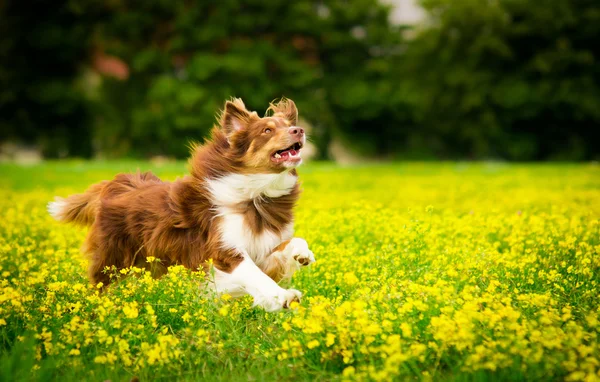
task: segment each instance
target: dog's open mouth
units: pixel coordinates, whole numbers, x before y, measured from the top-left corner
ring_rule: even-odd
[[[271,155],[271,160],[277,163],[288,161],[292,161],[296,162],[301,160],[300,151],[303,146],[302,142],[297,142],[287,148],[277,151]]]

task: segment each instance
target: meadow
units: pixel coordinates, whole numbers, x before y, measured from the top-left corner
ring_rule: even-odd
[[[67,162],[48,162],[28,167],[0,163],[0,380],[101,380],[127,381],[135,376],[142,380],[376,380],[600,380],[600,274],[600,166],[592,164],[412,163],[341,167],[328,163],[313,163],[300,168],[304,191],[296,212],[296,235],[307,240],[318,262],[297,272],[290,284],[305,293],[301,303],[286,311],[269,313],[253,308],[251,298],[218,297],[201,288],[205,276],[176,266],[158,280],[138,268],[113,273],[120,280],[103,293],[85,278],[86,261],[79,250],[86,233],[84,228],[56,223],[47,215],[45,205],[54,196],[83,191],[90,184],[122,171],[151,170],[167,180],[186,174],[186,163],[152,164],[145,162]]]

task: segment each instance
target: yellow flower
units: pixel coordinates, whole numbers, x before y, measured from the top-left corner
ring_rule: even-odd
[[[349,377],[354,375],[355,373],[355,368],[352,366],[348,366],[343,370],[342,375],[345,377]]]
[[[400,325],[403,337],[406,338],[410,338],[412,335],[412,329],[410,325],[408,323],[404,322]]]
[[[122,308],[123,312],[127,318],[133,319],[137,318],[139,313],[137,307],[137,303],[128,303]]]
[[[310,340],[312,341],[308,342],[307,347],[310,349],[312,349],[320,345],[319,341],[315,339],[316,340]]]
[[[228,316],[230,310],[230,306],[228,305],[223,305],[218,311],[219,315],[224,316]]]
[[[335,343],[335,340],[336,336],[330,333],[327,333],[326,338],[326,346],[329,347]]]
[[[220,298],[225,301],[228,301],[232,299],[232,296],[228,294],[225,293],[221,295]]]
[[[349,285],[354,285],[359,282],[359,280],[353,272],[348,272],[344,274],[344,281]]]

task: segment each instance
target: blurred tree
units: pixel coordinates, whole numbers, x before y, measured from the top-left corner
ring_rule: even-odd
[[[441,157],[497,157],[518,160],[547,159],[590,159],[599,157],[600,120],[600,2],[593,0],[556,0],[549,2],[530,0],[465,0],[459,1],[437,0],[421,0],[430,17],[426,26],[408,46],[402,68],[406,78],[398,95],[414,110],[412,122],[422,128],[418,142]]]
[[[96,42],[102,50],[121,58],[131,66],[131,75],[127,83],[114,79],[105,80],[102,87],[101,117],[98,121],[97,136],[104,152],[117,148],[143,156],[166,153],[182,157],[187,155],[186,141],[205,137],[213,122],[215,113],[227,98],[234,96],[242,97],[249,108],[264,112],[269,101],[282,96],[293,98],[299,105],[301,115],[317,127],[313,133],[322,153],[326,153],[329,133],[340,126],[349,127],[352,133],[361,134],[365,126],[355,124],[358,119],[370,122],[388,108],[392,85],[387,77],[391,65],[385,61],[400,38],[388,21],[388,8],[373,0],[357,0],[350,3],[311,1],[231,1],[173,2],[172,1],[117,2],[112,17],[100,26]],[[118,142],[130,142],[124,146]]]
[[[315,125],[314,139],[323,155],[332,136],[338,137],[348,146],[369,155],[426,158],[584,159],[599,158],[600,86],[600,2],[592,0],[556,0],[548,3],[531,0],[421,0],[429,17],[403,40],[403,28],[389,23],[389,8],[378,0],[328,1],[318,0],[180,1],[154,0],[39,0],[27,3],[8,0],[0,3],[0,140],[12,139],[40,144],[46,154],[88,156],[95,152],[110,156],[150,156],[159,154],[186,157],[188,140],[202,140],[214,121],[214,114],[230,96],[242,97],[250,108],[262,112],[272,99],[287,95],[298,103],[302,116]]]
[[[76,83],[77,74],[81,65],[88,57],[91,33],[96,19],[100,17],[100,4],[93,1],[78,2],[72,1],[38,1],[28,2],[13,0],[7,0],[0,3],[0,141],[11,139],[40,146],[45,154],[50,157],[69,155],[88,157],[93,153],[88,105]]]

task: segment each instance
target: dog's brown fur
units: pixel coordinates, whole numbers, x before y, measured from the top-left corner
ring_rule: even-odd
[[[89,275],[91,283],[110,284],[110,277],[104,270],[113,266],[120,269],[136,265],[143,266],[148,255],[159,259],[164,267],[178,263],[194,270],[206,268],[208,259],[212,259],[215,267],[225,272],[231,272],[243,258],[238,252],[222,249],[218,227],[221,218],[215,211],[205,182],[228,174],[275,173],[286,171],[282,166],[270,160],[270,153],[289,146],[288,126],[296,124],[297,110],[294,102],[285,99],[269,108],[271,116],[260,118],[256,113],[247,111],[241,99],[226,102],[218,127],[213,128],[210,139],[203,145],[194,146],[190,162],[190,175],[173,182],[164,182],[151,173],[119,174],[111,181],[106,181],[93,185],[84,193],[71,196],[61,201],[64,206],[57,217],[61,221],[92,225],[83,249],[90,256]],[[267,229],[277,232],[293,219],[293,208],[299,195],[297,183],[289,194],[276,198],[265,197],[236,205],[236,212],[243,214],[248,226],[256,235]],[[260,268],[277,282],[285,273],[285,264],[272,256]],[[282,247],[272,248],[274,252],[285,247],[286,243]]]

